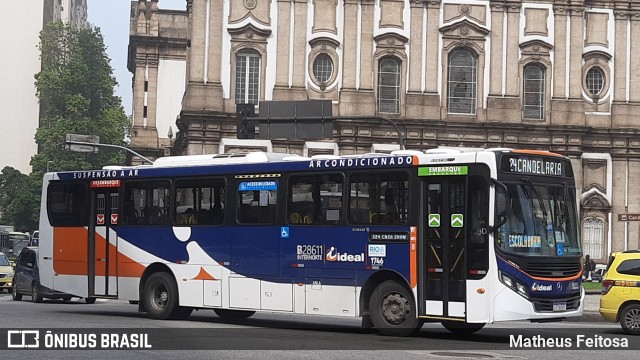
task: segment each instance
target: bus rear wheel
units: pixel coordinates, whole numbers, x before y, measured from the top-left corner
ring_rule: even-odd
[[[470,323],[451,321],[442,321],[441,324],[448,330],[453,333],[457,335],[468,335],[476,332],[483,328],[486,325],[483,323]]]
[[[248,318],[255,314],[255,311],[236,310],[220,309],[213,309],[216,314],[216,315],[223,319],[233,320],[236,319],[243,319]]]
[[[159,272],[151,275],[146,282],[142,299],[144,308],[150,318],[163,320],[170,319],[186,319],[191,313],[193,309],[179,306],[178,290],[175,281],[172,276],[164,272]]]
[[[411,293],[402,285],[392,280],[388,280],[378,285],[373,292],[370,298],[369,303],[370,318],[375,328],[383,335],[396,336],[407,336],[416,332],[422,326],[422,322],[417,317],[416,307]]]

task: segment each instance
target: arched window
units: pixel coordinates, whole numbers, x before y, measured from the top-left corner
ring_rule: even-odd
[[[399,113],[400,99],[400,74],[401,64],[398,59],[391,57],[387,57],[380,60],[379,64],[378,79],[378,111],[388,113]]]
[[[544,91],[545,87],[545,68],[539,64],[535,63],[524,66],[523,101],[524,118],[529,119],[536,119],[540,120],[544,119],[544,110],[545,95]]]
[[[258,104],[260,88],[260,55],[254,51],[246,49],[242,49],[236,55],[236,63],[235,100],[236,104],[244,103],[249,104]]]
[[[590,218],[585,220],[584,224],[583,239],[583,255],[589,255],[593,259],[602,259],[604,236],[604,224],[603,220],[596,218]]]
[[[448,78],[447,82],[448,86],[448,112],[454,114],[475,114],[477,93],[477,57],[473,52],[465,48],[459,48],[450,53],[448,63]]]

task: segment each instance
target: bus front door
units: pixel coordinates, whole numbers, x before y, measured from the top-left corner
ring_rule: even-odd
[[[89,296],[117,296],[117,271],[116,267],[117,253],[117,236],[115,231],[113,231],[113,227],[118,225],[119,221],[119,194],[117,189],[105,188],[97,188],[92,190],[91,216],[89,234],[89,259],[94,259],[89,264]]]
[[[466,291],[465,262],[465,228],[467,216],[466,196],[467,176],[428,176],[423,179],[423,198],[422,251],[420,303],[419,308],[421,316],[441,319],[464,320],[466,312],[465,299]]]

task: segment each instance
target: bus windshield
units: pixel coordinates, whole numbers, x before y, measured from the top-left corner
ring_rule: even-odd
[[[523,255],[538,256],[570,256],[581,255],[577,232],[577,216],[575,206],[575,190],[562,185],[538,184],[527,181],[516,183],[507,183],[507,201],[508,217],[506,223],[500,227],[497,243],[499,248],[506,252]]]

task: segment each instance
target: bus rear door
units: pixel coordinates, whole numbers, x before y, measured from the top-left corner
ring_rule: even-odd
[[[93,259],[89,263],[89,296],[117,296],[117,271],[116,267],[117,259],[117,235],[114,229],[120,221],[119,214],[119,180],[108,180],[104,181],[91,181],[92,195],[89,235],[89,259]]]

